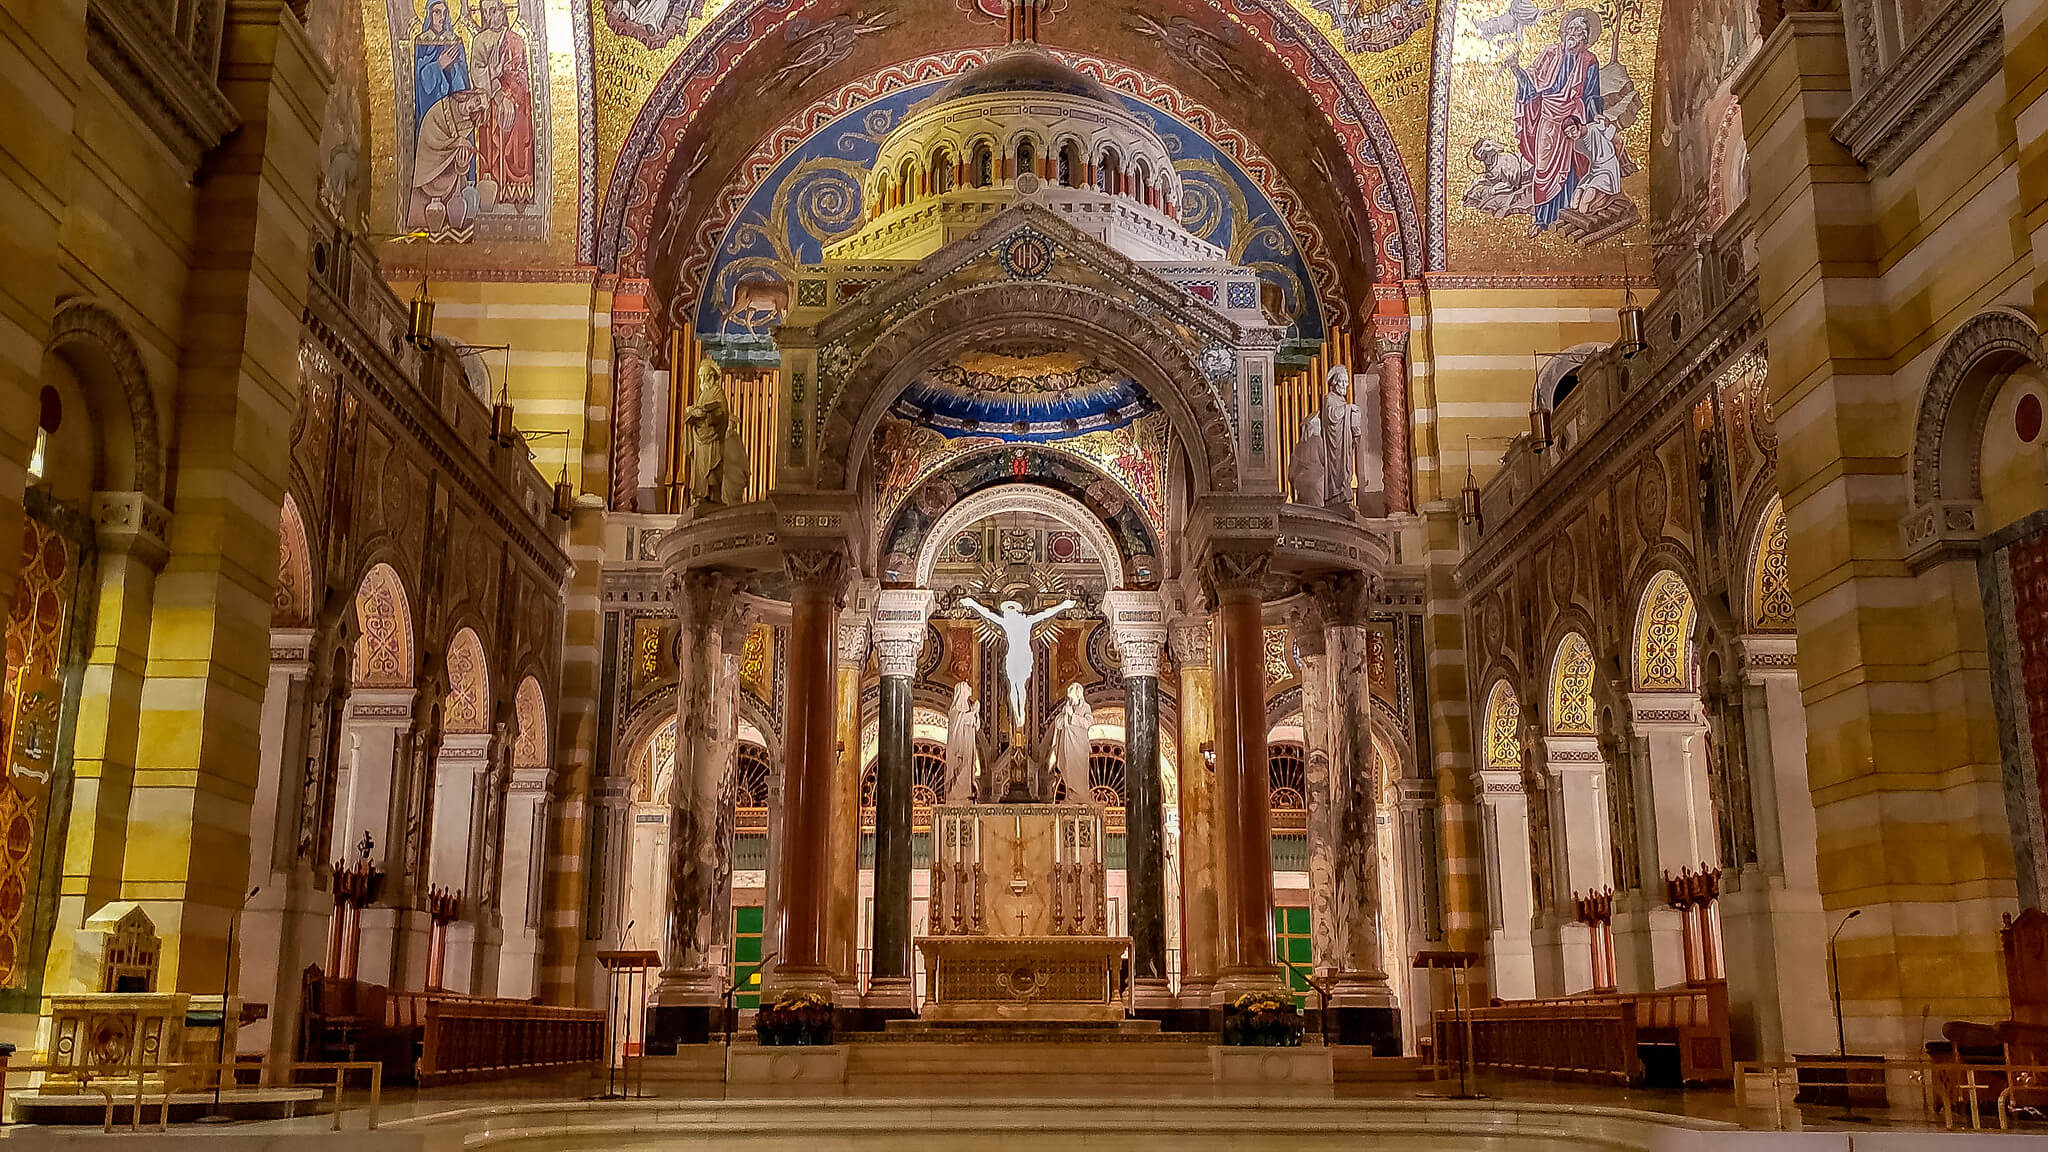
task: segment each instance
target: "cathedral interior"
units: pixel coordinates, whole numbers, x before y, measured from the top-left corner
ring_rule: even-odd
[[[3,0],[0,10],[0,576],[0,1139],[77,1141],[219,1120],[209,1139],[385,1148],[957,1147],[1826,1148],[1915,1149],[2048,1129],[2048,11],[2043,0],[1014,0]]]

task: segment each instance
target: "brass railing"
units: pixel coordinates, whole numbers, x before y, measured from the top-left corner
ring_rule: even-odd
[[[45,1078],[29,1087],[46,1088],[51,1077],[60,1077],[65,1087],[100,1096],[104,1102],[103,1132],[113,1132],[118,1111],[125,1108],[129,1114],[128,1130],[139,1130],[150,1107],[156,1107],[158,1131],[168,1130],[175,1097],[236,1090],[241,1076],[255,1072],[258,1085],[270,1088],[316,1088],[325,1096],[331,1090],[332,1130],[341,1131],[349,1073],[360,1070],[368,1075],[365,1093],[367,1129],[378,1128],[382,1086],[382,1066],[374,1061],[340,1062],[260,1061],[125,1063],[94,1066],[68,1062],[37,1061],[17,1064],[0,1055],[0,1123],[20,1123],[9,1111],[15,1077],[26,1074]],[[331,1082],[303,1083],[299,1073],[333,1072]]]

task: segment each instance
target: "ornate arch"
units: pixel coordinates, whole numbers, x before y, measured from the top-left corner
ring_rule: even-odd
[[[1931,368],[1918,410],[1911,468],[1911,489],[1915,506],[1934,502],[1976,499],[1980,489],[1979,445],[1986,406],[1998,379],[2025,363],[2041,364],[2040,333],[2030,316],[2014,307],[2000,306],[1972,316],[1949,335]]]
[[[351,669],[352,684],[360,688],[400,688],[413,686],[417,668],[411,607],[402,579],[389,563],[379,562],[368,570],[358,588],[353,605],[359,629]]]
[[[464,627],[455,633],[449,644],[445,659],[447,690],[444,731],[451,733],[481,733],[489,731],[492,719],[492,696],[487,657],[480,639],[472,628]]]
[[[1565,635],[1555,648],[1550,675],[1548,729],[1552,734],[1590,736],[1598,734],[1593,697],[1594,659],[1590,645],[1582,632],[1575,629]]]
[[[1748,579],[1748,628],[1760,632],[1792,632],[1795,627],[1794,607],[1790,589],[1787,554],[1788,534],[1782,497],[1773,497],[1759,521],[1749,550]]]
[[[1096,515],[1076,498],[1051,488],[1033,484],[1005,483],[976,491],[947,509],[927,532],[918,553],[914,580],[919,587],[928,586],[939,554],[945,543],[972,524],[989,516],[1015,512],[1035,513],[1052,518],[1081,534],[1096,551],[1110,588],[1125,587],[1124,565],[1115,540]]]
[[[513,764],[517,767],[546,767],[551,759],[545,695],[538,680],[529,674],[520,683],[515,695],[514,709],[518,730],[513,750]]]
[[[290,492],[285,492],[280,510],[278,586],[273,599],[272,626],[309,627],[313,624],[314,606],[313,569],[305,527],[296,502]]]
[[[1119,300],[1050,280],[1003,282],[969,287],[905,310],[905,314],[866,349],[834,394],[819,442],[818,486],[829,490],[848,487],[873,440],[876,427],[897,395],[921,372],[955,354],[997,338],[1026,335],[1069,339],[1101,352],[1136,379],[1169,416],[1178,439],[1193,458],[1193,476],[1206,479],[1206,491],[1235,492],[1239,482],[1234,436],[1223,398],[1197,364],[1183,336]]]
[[[154,396],[139,351],[121,321],[105,308],[87,299],[73,299],[62,304],[53,319],[45,351],[68,357],[84,355],[93,371],[82,373],[88,388],[115,386],[125,404],[132,450],[132,488],[158,503],[164,503],[163,456]],[[118,411],[110,411],[95,398],[95,422],[114,420]],[[106,444],[103,426],[100,442]]]
[[[1493,771],[1510,770],[1520,771],[1522,767],[1522,753],[1520,741],[1521,709],[1519,699],[1511,682],[1503,677],[1496,680],[1487,695],[1482,734],[1482,768]]]
[[[1640,599],[1633,635],[1632,686],[1639,691],[1692,691],[1697,685],[1693,643],[1699,610],[1691,588],[1675,569],[1663,568],[1650,578]]]

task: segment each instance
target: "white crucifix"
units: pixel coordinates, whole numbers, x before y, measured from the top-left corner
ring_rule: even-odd
[[[1020,602],[1005,599],[999,606],[999,611],[992,611],[970,596],[960,601],[1001,630],[1005,644],[1005,670],[1013,723],[1021,730],[1026,715],[1027,689],[1033,666],[1032,629],[1037,625],[1074,606],[1076,601],[1069,599],[1039,613],[1026,615]]]

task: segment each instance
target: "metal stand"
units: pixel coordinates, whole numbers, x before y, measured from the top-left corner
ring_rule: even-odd
[[[638,1098],[644,1094],[647,1025],[648,971],[661,966],[659,953],[646,950],[600,951],[598,961],[607,973],[608,993],[607,1028],[607,1088],[601,1099]],[[639,1033],[643,1047],[640,1084],[635,1088],[625,1048],[632,1040],[634,1019],[639,1020]],[[626,1002],[622,1007],[619,1000],[622,984]]]
[[[1478,953],[1447,950],[1418,951],[1412,965],[1413,969],[1446,969],[1452,973],[1452,981],[1454,1028],[1462,1032],[1459,1057],[1459,1088],[1450,1099],[1487,1099],[1486,1095],[1472,1088],[1473,1045],[1472,1021],[1463,1004],[1467,972],[1479,961]],[[1441,1053],[1435,1053],[1440,1067]]]

